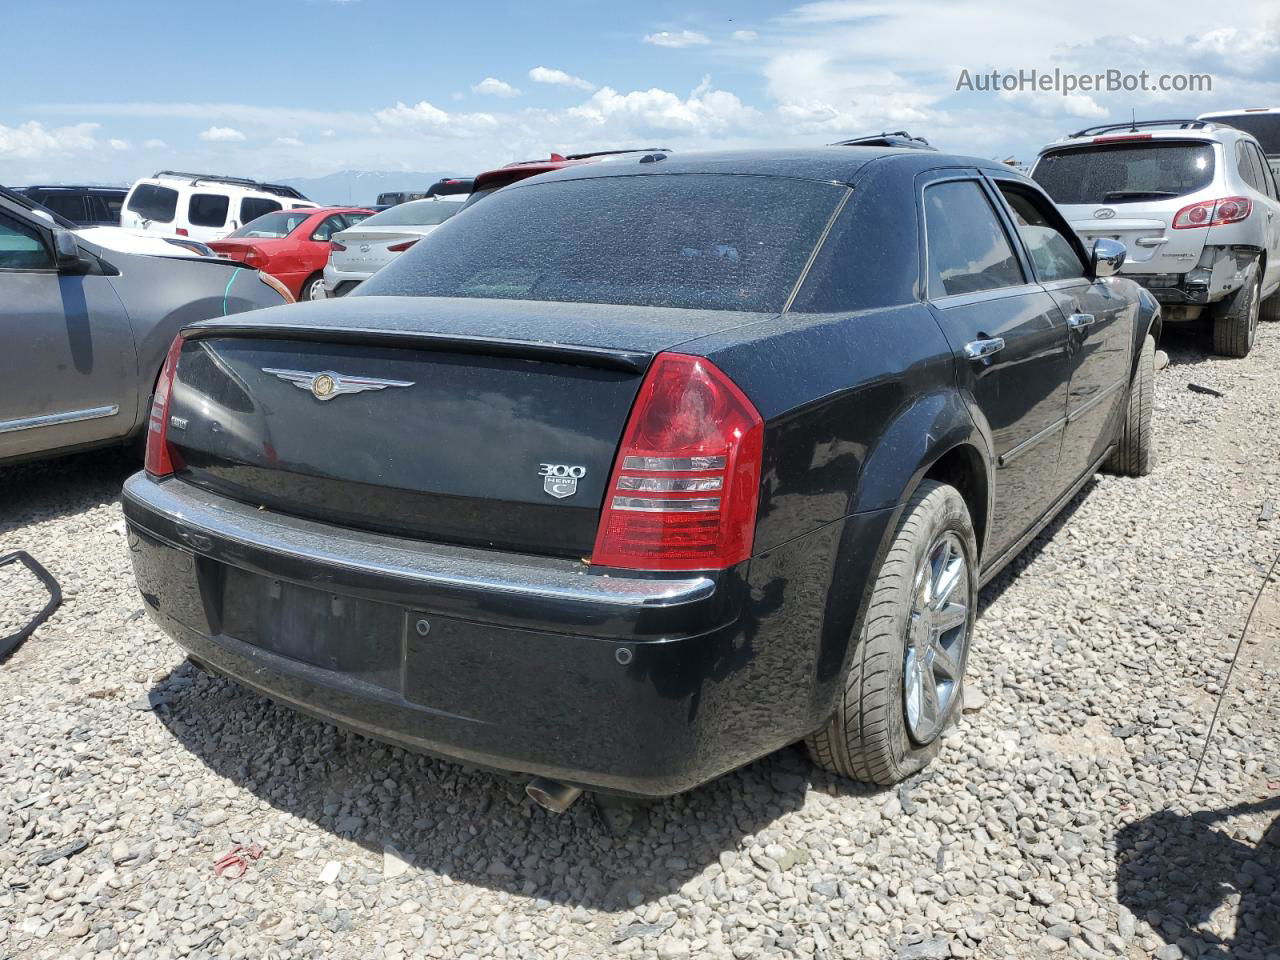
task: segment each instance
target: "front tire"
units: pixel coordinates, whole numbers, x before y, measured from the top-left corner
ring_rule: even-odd
[[[302,299],[307,300],[322,300],[327,298],[327,294],[325,288],[323,274],[317,272],[307,279],[302,288]]]
[[[1255,268],[1243,286],[1213,319],[1213,345],[1215,354],[1233,358],[1244,358],[1249,354],[1254,341],[1260,310],[1260,282]]]
[[[1118,445],[1103,466],[1107,472],[1124,476],[1139,477],[1149,475],[1153,468],[1153,405],[1155,354],[1155,339],[1148,334],[1144,340],[1134,375],[1131,381],[1126,408],[1118,437]]]
[[[843,776],[880,785],[894,784],[923,768],[938,752],[942,733],[961,708],[964,672],[977,606],[978,577],[976,536],[967,506],[956,488],[926,479],[908,501],[894,533],[894,539],[878,573],[841,696],[828,723],[805,741],[811,757],[819,766]]]

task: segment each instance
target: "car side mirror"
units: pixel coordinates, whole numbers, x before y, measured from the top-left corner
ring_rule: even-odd
[[[1123,243],[1107,238],[1099,238],[1094,243],[1091,253],[1090,271],[1093,278],[1102,278],[1114,276],[1119,272],[1127,257],[1127,249]]]
[[[85,272],[88,268],[88,262],[80,250],[75,236],[71,231],[61,228],[55,228],[53,232],[55,264],[59,272],[73,274]]]

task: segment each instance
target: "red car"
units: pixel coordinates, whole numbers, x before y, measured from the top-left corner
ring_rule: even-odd
[[[365,208],[324,207],[285,210],[268,213],[246,224],[223,239],[207,244],[221,257],[242,262],[247,266],[263,271],[281,281],[297,299],[325,299],[323,271],[329,255],[331,236],[372,215],[373,211]]]
[[[600,151],[566,155],[552,153],[548,159],[516,162],[478,174],[473,181],[471,195],[467,201],[468,205],[502,188],[535,175],[585,163],[598,162],[616,156],[631,156],[638,153],[650,154],[658,160],[665,159],[665,155],[671,152],[667,147]]]

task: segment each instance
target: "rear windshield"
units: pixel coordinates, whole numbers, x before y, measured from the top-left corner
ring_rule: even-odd
[[[230,238],[280,239],[288,236],[314,214],[305,208],[294,211],[279,211],[262,216],[229,234]]]
[[[1246,113],[1226,116],[1216,116],[1208,119],[1215,123],[1225,124],[1253,135],[1258,141],[1267,157],[1280,156],[1280,113]]]
[[[146,220],[163,223],[170,223],[174,218],[178,196],[177,191],[169,188],[143,183],[135,188],[127,204],[128,209]]]
[[[1059,150],[1042,155],[1031,176],[1060,204],[1147,202],[1184,196],[1207,187],[1214,178],[1214,153],[1212,144],[1188,141],[1148,141],[1140,143],[1105,144]]]
[[[690,174],[686,175],[634,175],[536,183],[504,189],[430,235],[359,287],[356,294],[516,299],[779,312],[846,188],[835,184],[760,176]]]
[[[400,204],[375,215],[366,218],[364,222],[369,225],[391,226],[400,225],[437,225],[446,221],[462,208],[462,202],[454,200],[423,199]]]

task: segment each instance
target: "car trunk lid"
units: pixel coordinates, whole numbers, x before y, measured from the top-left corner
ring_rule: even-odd
[[[564,556],[587,556],[591,549],[612,462],[635,394],[653,354],[695,337],[762,318],[763,314],[521,301],[369,297],[304,304],[194,325],[178,363],[167,434],[193,483],[262,507],[340,524],[434,540]]]

